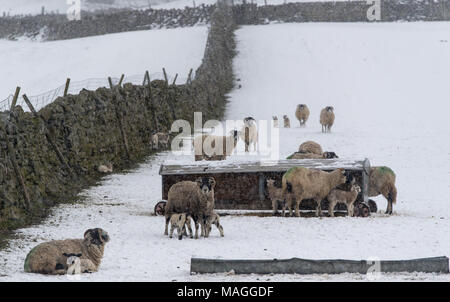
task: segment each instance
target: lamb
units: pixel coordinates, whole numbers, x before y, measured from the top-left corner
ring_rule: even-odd
[[[328,195],[331,190],[340,185],[345,183],[347,179],[345,175],[345,169],[337,169],[331,172],[326,172],[318,170],[301,167],[293,167],[284,174],[282,178],[283,197],[284,195],[289,209],[291,217],[293,204],[295,201],[295,215],[299,217],[299,205],[302,200],[307,199],[314,199],[316,203],[316,216],[322,215],[321,205],[321,201]]]
[[[192,237],[192,231],[190,221],[190,217],[184,213],[180,214],[172,214],[170,219],[171,227],[170,231],[169,238],[173,238],[173,233],[175,228],[177,229],[178,237],[179,240],[182,240],[183,234],[187,233],[186,232],[186,227],[187,225],[190,235],[191,239]]]
[[[391,215],[393,212],[393,203],[396,203],[397,195],[397,189],[395,185],[396,176],[394,172],[389,167],[383,166],[377,167],[371,167],[369,178],[369,191],[368,193],[369,197],[373,197],[377,196],[381,194],[385,197],[388,203],[387,208],[385,213]]]
[[[299,146],[299,152],[302,153],[310,153],[320,155],[324,154],[323,153],[321,146],[317,143],[313,141],[306,141]]]
[[[236,146],[239,138],[239,133],[237,130],[233,130],[229,136],[223,136],[207,135],[205,134],[195,137],[194,141],[195,161],[204,160],[225,160],[227,156],[231,155],[231,154]],[[219,150],[216,150],[219,154],[216,153],[214,149],[216,148],[216,143],[220,144],[221,146],[218,145]],[[207,141],[206,148],[204,145],[206,140]]]
[[[282,212],[283,218],[285,215],[286,203],[282,190],[282,188],[279,188],[275,187],[275,180],[271,179],[267,179],[267,185],[269,196],[269,197],[272,202],[273,215],[276,215],[278,212],[278,208],[280,204],[282,207]]]
[[[91,261],[92,265],[90,268],[93,272],[97,271],[100,265],[103,256],[105,244],[109,242],[110,238],[107,232],[100,228],[96,228],[94,229],[88,229],[84,234],[84,239],[76,239],[56,240],[39,244],[35,247],[27,254],[24,265],[25,272],[55,275],[67,274],[66,273],[68,269],[67,262],[67,257],[63,254],[82,254],[80,261],[87,260]]]
[[[332,106],[328,106],[323,109],[322,110],[320,116],[320,122],[322,126],[322,132],[331,132],[331,127],[333,126],[335,118],[334,109]]]
[[[327,197],[329,203],[329,207],[328,212],[331,217],[334,217],[334,208],[337,203],[342,203],[346,204],[347,208],[347,212],[350,217],[354,216],[354,203],[356,200],[358,195],[361,191],[361,188],[357,185],[352,185],[351,190],[347,191],[336,189],[331,190]]]
[[[153,150],[162,149],[168,149],[169,147],[169,142],[170,138],[169,134],[161,132],[157,132],[159,133],[153,133],[151,139],[151,147]]]
[[[245,144],[245,152],[249,152],[249,148],[250,144],[253,144],[254,150],[255,151],[257,150],[256,145],[258,141],[258,132],[256,124],[256,120],[251,117],[248,117],[244,119],[244,125],[241,131],[239,131],[239,136],[244,140]]]
[[[95,270],[95,266],[90,259],[81,259],[79,258],[83,255],[81,253],[79,254],[71,254],[63,253],[63,256],[67,257],[67,265],[68,267],[66,275],[71,275],[85,273],[90,273]]]
[[[286,128],[290,128],[290,120],[288,116],[286,115],[283,116],[284,122],[284,127]]]
[[[287,159],[328,159],[339,158],[336,154],[335,152],[325,152],[321,155],[310,153],[294,152],[296,153],[294,153],[287,157]]]
[[[300,127],[306,126],[305,125],[307,120],[308,120],[310,113],[309,109],[306,104],[298,104],[297,107],[295,114],[300,123]]]
[[[202,229],[202,235],[205,235],[205,221],[209,216],[213,215],[214,203],[214,188],[216,183],[213,177],[204,177],[202,178],[198,178],[195,182],[189,181],[181,181],[171,186],[168,193],[168,200],[165,209],[165,220],[166,222],[164,235],[168,235],[168,225],[172,214],[176,214],[185,213],[193,219],[195,224],[195,239],[198,239],[198,225],[200,222]]]
[[[98,166],[98,172],[106,174],[108,173],[112,173],[113,171],[113,167],[112,163],[110,163],[106,165],[102,165]]]
[[[278,118],[277,116],[274,116],[272,117],[273,121],[273,125],[276,129],[277,128],[279,127]]]
[[[218,214],[214,212],[213,211],[212,215],[208,216],[208,218],[206,222],[206,232],[205,237],[209,237],[213,223],[217,228],[219,230],[221,238],[222,237],[224,237],[224,231],[222,226],[220,223],[220,218]]]

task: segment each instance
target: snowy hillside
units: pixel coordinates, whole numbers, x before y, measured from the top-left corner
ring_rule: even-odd
[[[23,262],[27,252],[38,243],[53,239],[80,237],[85,229],[95,227],[105,228],[111,237],[99,273],[82,275],[82,281],[187,281],[281,281],[303,280],[334,281],[367,280],[366,276],[351,274],[335,275],[281,275],[267,276],[189,275],[190,257],[262,259],[299,257],[313,259],[368,259],[406,259],[444,255],[450,256],[448,233],[450,226],[450,212],[448,208],[450,161],[448,150],[450,133],[446,116],[450,108],[448,100],[448,79],[450,75],[450,23],[419,23],[366,24],[286,24],[243,27],[236,32],[239,52],[234,62],[235,73],[242,87],[231,92],[227,119],[241,119],[249,115],[259,119],[270,119],[272,115],[290,115],[292,128],[280,130],[280,156],[284,157],[296,150],[301,142],[312,139],[320,143],[325,150],[334,151],[343,158],[369,158],[373,165],[389,165],[397,174],[398,201],[391,216],[383,214],[387,203],[382,197],[377,198],[379,212],[368,218],[339,217],[335,218],[296,218],[227,216],[220,218],[225,230],[225,237],[220,237],[213,227],[211,239],[179,240],[163,237],[164,218],[150,215],[161,194],[161,179],[158,173],[160,164],[169,161],[193,163],[193,156],[176,156],[166,153],[160,154],[130,173],[110,175],[100,185],[82,192],[86,199],[80,204],[61,206],[41,225],[17,231],[7,250],[0,252],[0,280],[67,281],[67,277],[53,277],[23,273]],[[333,105],[337,117],[331,134],[321,134],[318,119],[320,109],[327,105]],[[415,273],[411,274],[385,274],[377,280],[450,280],[448,275]],[[297,103],[307,103],[312,111],[306,128],[299,128],[294,116]],[[227,161],[239,160],[235,155]]]
[[[179,74],[178,82],[185,80],[191,68],[195,69],[200,65],[203,55],[207,34],[207,27],[194,27],[192,28],[166,29],[123,33],[69,40],[40,43],[25,41],[14,42],[0,40],[0,64],[4,77],[0,84],[0,101],[14,92],[16,86],[22,86],[22,92],[31,96],[51,90],[64,84],[67,77],[71,78],[73,82],[93,78],[100,78],[106,80],[108,76],[119,77],[123,73],[128,76],[137,75],[139,82],[143,79],[144,73],[147,69],[152,73],[161,73],[164,66],[169,75]],[[182,53],[178,49],[183,49]]]

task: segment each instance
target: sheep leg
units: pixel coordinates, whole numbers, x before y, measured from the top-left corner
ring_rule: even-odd
[[[218,219],[215,223],[216,227],[217,227],[220,233],[220,236],[223,237],[224,237],[224,233],[223,228]]]
[[[330,217],[335,217],[334,212],[334,208],[336,204],[335,202],[331,201],[329,201],[329,207],[328,212]]]
[[[272,202],[273,215],[275,216],[278,212],[277,210],[278,206],[278,203],[276,199],[273,199]]]
[[[300,201],[298,201],[302,199],[297,199],[295,203],[295,215],[296,217],[300,217],[299,211],[299,207]]]
[[[174,229],[174,225],[172,224],[170,229],[169,238],[172,238],[173,236]]]
[[[166,215],[165,219],[166,221],[165,220],[166,225],[165,223],[165,228],[164,235],[168,235],[168,226],[170,219],[170,215]]]
[[[351,217],[355,216],[354,215],[354,203],[350,203],[352,204],[348,204],[347,207],[348,216]]]
[[[388,190],[384,190],[382,193],[382,195],[386,198],[387,202],[387,208],[385,214],[392,215],[393,210],[392,207],[392,200],[391,195],[390,195]]]
[[[321,202],[320,200],[316,200],[316,211],[315,216],[317,217],[322,216]]]
[[[193,234],[190,221],[190,218],[186,220],[187,229],[188,229],[190,239],[191,238],[193,238]]]
[[[198,223],[198,219],[194,218],[193,217],[195,228],[195,239],[198,239],[198,227],[199,227]]]

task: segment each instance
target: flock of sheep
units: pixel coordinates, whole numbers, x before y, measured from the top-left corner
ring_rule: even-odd
[[[299,205],[303,200],[312,199],[316,202],[316,216],[322,216],[321,202],[326,199],[329,201],[328,215],[334,217],[333,208],[339,203],[346,204],[348,216],[354,216],[354,204],[361,189],[342,168],[329,172],[301,167],[293,167],[283,175],[281,188],[276,187],[274,179],[266,179],[269,196],[272,202],[274,216],[281,206],[283,217],[287,208],[291,216],[299,216]],[[214,211],[215,205],[214,189],[217,183],[213,177],[202,177],[192,181],[181,181],[171,186],[168,193],[168,200],[164,210],[165,220],[165,234],[172,238],[175,228],[180,241],[185,235],[195,239],[199,238],[198,230],[201,226],[201,236],[208,238],[214,224],[224,237],[224,231],[218,214]],[[102,259],[105,245],[109,240],[109,234],[101,228],[86,230],[83,239],[72,239],[51,241],[40,244],[32,249],[26,257],[24,268],[25,272],[58,275],[97,272]],[[194,138],[195,160],[223,160],[232,153],[240,137],[245,143],[245,149],[248,153],[251,144],[256,149],[258,134],[255,118],[246,117],[242,131],[233,130],[229,136],[216,137],[206,134]],[[382,194],[388,202],[386,214],[392,214],[393,205],[396,201],[397,191],[395,184],[395,174],[389,167],[371,167],[369,178],[369,198]],[[287,159],[328,159],[339,157],[333,152],[324,152],[318,142],[308,141],[301,144],[298,151],[291,155]],[[329,106],[322,110],[320,117],[323,132],[330,132],[335,119],[333,107]],[[202,148],[198,149],[207,139],[223,141],[223,154],[206,154]],[[161,132],[151,134],[151,149],[169,148],[169,135]],[[306,124],[310,113],[307,105],[299,104],[296,110],[296,116],[302,127]],[[112,173],[112,165],[100,165],[97,170],[102,173]],[[345,191],[336,188],[345,183],[351,183],[350,191]],[[290,127],[289,117],[284,115],[284,127]],[[190,220],[194,220],[195,236],[192,231]],[[274,126],[278,127],[278,119],[274,116]]]

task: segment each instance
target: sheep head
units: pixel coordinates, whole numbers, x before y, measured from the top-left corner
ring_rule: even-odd
[[[323,155],[324,158],[326,159],[339,158],[336,154],[335,152],[324,152]]]
[[[348,175],[350,175],[344,170],[346,169],[340,168],[336,169],[338,170],[334,170],[339,172],[339,176],[338,183],[341,184],[347,183],[348,179],[349,179]]]
[[[267,186],[272,186],[272,188],[275,184],[275,180],[273,179],[268,179],[267,182]]]
[[[202,194],[207,195],[209,195],[214,189],[216,183],[214,178],[212,177],[203,177],[197,179],[196,182],[198,185]]]
[[[75,264],[80,261],[79,258],[83,256],[82,255],[81,253],[77,254],[69,253],[71,254],[63,253],[63,256],[67,258],[67,265],[70,266]]]
[[[330,106],[326,107],[326,110],[329,112],[333,112],[334,111],[334,107]]]
[[[351,190],[356,192],[359,193],[361,192],[361,190],[360,186],[356,185],[352,185],[352,186]]]
[[[90,244],[99,245],[103,245],[108,242],[109,242],[110,238],[107,232],[104,230],[100,228],[96,228],[94,229],[89,229],[85,231],[84,236],[84,240],[90,243]]]

